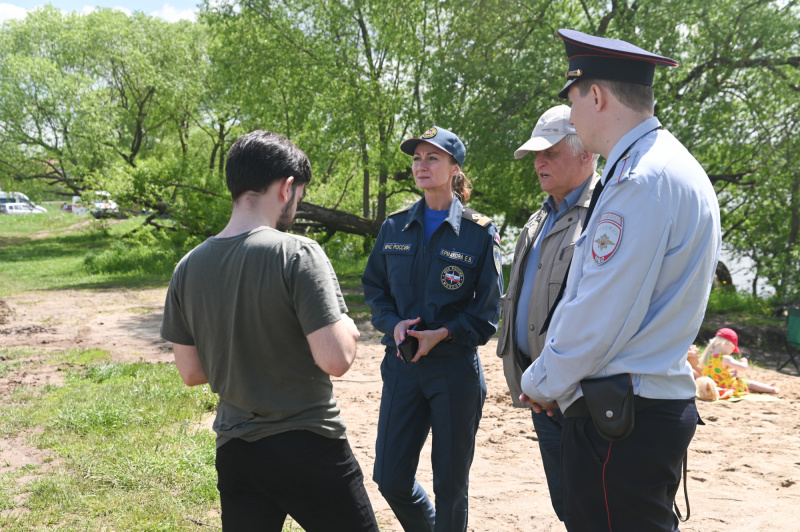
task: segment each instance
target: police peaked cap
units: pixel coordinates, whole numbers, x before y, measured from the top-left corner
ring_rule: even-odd
[[[673,59],[657,55],[621,40],[593,36],[569,29],[559,29],[558,34],[564,42],[569,62],[569,70],[566,74],[567,82],[558,95],[561,98],[566,98],[570,87],[577,79],[588,78],[620,81],[652,86],[656,66],[677,67],[678,63]]]

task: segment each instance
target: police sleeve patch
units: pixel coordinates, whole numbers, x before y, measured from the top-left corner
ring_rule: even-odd
[[[502,275],[501,251],[499,245],[493,245],[493,254],[495,267],[498,275]]]
[[[611,212],[605,212],[600,217],[592,241],[592,253],[594,261],[598,265],[602,265],[609,261],[619,247],[622,238],[623,222],[622,216]]]

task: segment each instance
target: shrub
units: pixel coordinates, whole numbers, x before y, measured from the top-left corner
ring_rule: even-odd
[[[719,288],[715,287],[711,292],[707,308],[707,314],[734,313],[741,313],[764,316],[768,317],[773,315],[775,310],[772,298],[768,299],[763,298],[724,287]]]
[[[142,227],[142,228],[113,243],[110,248],[95,254],[89,255],[84,261],[84,267],[90,273],[122,273],[135,275],[142,274],[159,274],[168,278],[181,257],[200,242],[199,238],[180,233],[170,233],[166,231],[159,231],[152,227]]]

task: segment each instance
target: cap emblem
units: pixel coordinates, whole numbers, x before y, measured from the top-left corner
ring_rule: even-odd
[[[421,135],[421,138],[425,139],[429,139],[434,137],[438,134],[438,130],[434,127],[430,128],[426,132]]]

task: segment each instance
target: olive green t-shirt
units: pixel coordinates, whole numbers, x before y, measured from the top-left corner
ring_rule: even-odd
[[[323,250],[312,240],[261,226],[248,233],[228,238],[210,238],[188,253],[176,266],[167,294],[161,333],[164,339],[180,344],[196,346],[201,364],[211,388],[220,398],[213,429],[218,433],[217,448],[234,437],[252,441],[290,430],[308,430],[329,438],[345,438],[345,426],[340,417],[329,376],[314,363],[306,335],[337,321],[347,310],[335,273]]]

